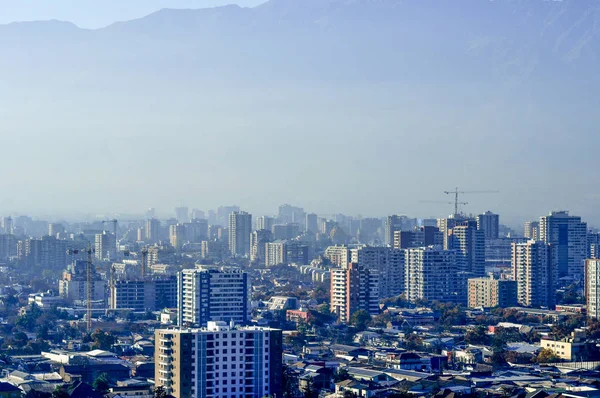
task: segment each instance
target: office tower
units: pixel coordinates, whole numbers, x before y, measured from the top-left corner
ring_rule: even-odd
[[[232,256],[243,256],[249,254],[250,250],[250,238],[252,230],[252,215],[246,212],[234,212],[229,215],[229,247]]]
[[[325,249],[324,257],[330,261],[330,263],[339,267],[345,267],[350,261],[350,252],[348,247],[344,245],[337,245],[333,246],[330,246]]]
[[[205,220],[206,218],[205,213],[203,210],[197,209],[192,209],[191,216],[192,221],[195,220]]]
[[[211,260],[215,262],[219,262],[230,256],[229,255],[229,247],[228,243],[217,240],[211,240],[207,241],[201,241],[201,258]]]
[[[155,386],[165,388],[167,394],[177,397],[199,398],[220,397],[283,397],[282,384],[283,379],[282,368],[282,330],[256,327],[236,327],[225,322],[210,322],[205,329],[159,329],[155,331]]]
[[[146,220],[145,235],[145,239],[150,243],[157,243],[160,239],[160,227],[161,229],[160,221],[154,218]]]
[[[331,289],[330,290],[330,311],[335,314],[339,322],[350,322],[352,315],[359,310],[364,310],[373,316],[379,314],[379,277],[376,269],[369,269],[353,262],[342,268],[332,268],[330,272]]]
[[[0,237],[0,261],[4,261],[8,260],[13,257],[17,256],[17,240],[15,236],[11,234],[2,234]]]
[[[49,223],[48,226],[48,235],[54,237],[58,236],[56,235],[58,234],[65,233],[65,229],[63,225],[58,223]]]
[[[181,224],[174,225],[169,225],[169,237],[171,245],[177,250],[180,250],[186,241],[186,229],[185,225]]]
[[[266,216],[262,216],[256,219],[256,230],[266,230],[271,231],[274,224],[274,218],[272,217]]]
[[[95,252],[94,254],[96,258],[101,261],[110,260],[115,260],[117,254],[115,236],[107,231],[103,231],[103,234],[95,234]]]
[[[482,231],[483,231],[485,239],[498,239],[499,235],[499,215],[493,213],[487,210],[486,212],[477,216],[477,228]]]
[[[410,231],[394,231],[393,247],[397,249],[404,249],[414,247],[418,247],[436,245],[443,245],[443,234],[434,226],[426,226]]]
[[[537,221],[529,221],[524,223],[524,237],[533,240],[539,240],[540,238],[539,231],[539,227],[540,223]]]
[[[197,269],[185,270],[178,273],[178,302],[179,326],[189,325],[198,326],[205,326],[208,321],[233,321],[240,324],[246,323],[249,319],[251,306],[249,297],[250,289],[250,282],[247,274],[238,268],[230,267],[205,267]]]
[[[397,296],[403,293],[405,282],[404,278],[405,272],[405,254],[403,250],[386,247],[374,247],[366,246],[351,251],[356,253],[356,257],[350,260],[355,261],[362,267],[369,269],[376,270],[379,277],[379,285],[378,290],[379,298],[385,298]]]
[[[473,278],[468,280],[468,308],[492,308],[497,307],[504,308],[513,307],[518,305],[517,298],[517,282],[512,280],[503,280],[491,278]]]
[[[109,287],[109,308],[117,310],[130,310],[135,312],[158,311],[168,308],[175,308],[177,305],[177,276],[166,276],[165,277],[125,279],[121,279],[113,280]]]
[[[175,215],[177,222],[182,223],[186,223],[190,221],[189,212],[189,211],[188,207],[179,207],[175,208]]]
[[[250,255],[250,259],[252,263],[256,263],[261,265],[265,265],[266,261],[266,243],[271,242],[272,240],[272,234],[270,230],[261,229],[263,230],[252,231],[250,246],[251,244]]]
[[[456,251],[456,259],[459,272],[471,273],[473,277],[482,277],[485,273],[485,239],[483,231],[477,229],[477,222],[472,220],[458,222],[455,226],[448,230],[447,237],[448,249]]]
[[[583,278],[584,262],[587,255],[587,224],[581,221],[581,217],[571,216],[565,211],[553,211],[547,216],[540,217],[540,240],[555,247],[557,251],[558,271],[558,277],[571,276],[577,278]]]
[[[400,216],[392,215],[387,217],[385,225],[385,244],[391,246],[393,243],[394,232],[402,230],[402,221]]]
[[[13,225],[13,219],[9,216],[10,217],[5,217],[2,219],[2,223],[3,229],[4,234],[13,234],[14,230]]]
[[[456,252],[452,250],[444,250],[438,247],[432,246],[427,247],[406,249],[406,258],[405,293],[408,300],[414,302],[421,300],[431,301],[436,300],[447,302],[457,301],[456,293],[457,289],[458,269],[456,259]]]
[[[586,301],[586,308],[588,317],[597,319],[600,318],[600,259],[587,259],[585,263],[585,282],[584,289]]]
[[[217,209],[216,218],[216,222],[210,222],[210,224],[228,225],[229,219],[231,213],[235,213],[240,211],[240,208],[237,206],[222,206]]]
[[[555,303],[555,291],[557,280],[557,257],[556,248],[546,243],[539,241],[529,241],[525,243],[513,243],[512,248],[512,266],[513,278],[517,283],[517,300],[520,305],[531,307],[545,307],[552,308]]]
[[[306,232],[310,232],[316,234],[318,231],[318,218],[317,214],[313,213],[307,213],[305,222],[306,228]]]
[[[63,274],[62,279],[58,281],[59,289],[59,294],[70,304],[79,302],[79,304],[87,300],[87,260],[75,260]],[[106,281],[101,279],[101,275],[96,272],[96,268],[92,264],[92,301],[106,301]]]
[[[186,240],[194,243],[198,243],[204,240],[208,239],[208,229],[209,229],[207,220],[203,219],[194,219],[190,222],[184,224],[186,237]]]

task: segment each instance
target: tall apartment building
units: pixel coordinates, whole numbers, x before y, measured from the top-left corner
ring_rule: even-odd
[[[263,229],[252,232],[250,244],[250,258],[251,262],[256,263],[261,265],[265,265],[266,261],[266,244],[272,241],[272,234],[270,230]]]
[[[557,259],[556,249],[552,245],[539,241],[531,241],[524,243],[513,243],[512,248],[512,266],[513,278],[517,283],[517,300],[520,305],[532,307],[547,307],[552,308],[555,304],[555,292],[558,274]]]
[[[491,278],[473,278],[468,280],[468,308],[491,308],[498,307],[503,308],[518,306],[517,297],[517,282],[512,280],[503,280]]]
[[[229,215],[229,248],[232,256],[243,256],[250,253],[250,238],[252,230],[252,215],[246,212],[234,212]]]
[[[234,397],[255,398],[283,396],[282,385],[282,331],[268,328],[227,326],[226,322],[209,322],[206,328],[198,329],[160,329],[155,331],[155,385],[164,387],[167,393],[176,397],[203,398]]]
[[[291,240],[286,241],[280,240],[272,242],[267,242],[265,245],[265,265],[269,267],[281,264],[287,264],[294,263],[304,265],[308,265],[308,246],[301,241]]]
[[[457,301],[457,288],[458,270],[456,258],[456,252],[452,250],[444,250],[440,247],[432,246],[427,247],[406,249],[406,258],[405,291],[407,299],[412,302],[423,300],[431,301],[435,300],[446,301]]]
[[[339,267],[345,267],[350,261],[350,251],[348,246],[342,245],[331,246],[327,247],[323,256],[327,259],[333,264]]]
[[[394,234],[397,231],[401,231],[403,227],[402,216],[392,215],[386,218],[385,227],[385,244],[390,246],[393,244]]]
[[[591,259],[600,258],[600,233],[596,233],[588,230],[587,237],[587,254],[586,258]]]
[[[485,275],[485,239],[483,231],[477,229],[477,223],[473,220],[469,220],[460,222],[452,228],[448,230],[448,250],[456,250],[456,259],[459,272],[471,273],[475,277],[479,277]]]
[[[586,303],[587,316],[591,318],[600,319],[600,259],[588,259],[585,263],[585,283],[584,288]]]
[[[148,242],[153,243],[160,241],[160,230],[161,226],[160,221],[154,218],[146,220],[145,234],[145,238]]]
[[[285,204],[279,206],[278,219],[279,224],[296,223],[300,225],[304,228],[304,224],[306,220],[306,214],[303,208],[298,207]]]
[[[211,240],[207,241],[201,241],[201,257],[204,259],[210,259],[217,262],[221,261],[229,256],[229,247],[228,243],[217,240]]]
[[[395,231],[394,234],[393,247],[397,249],[404,249],[414,247],[420,247],[434,245],[443,245],[443,235],[436,226],[424,226],[423,227],[417,228],[411,231]]]
[[[181,207],[177,207],[173,210],[175,210],[175,216],[178,222],[184,224],[182,223],[186,223],[190,221],[189,216],[189,211],[188,207],[183,206]]]
[[[162,310],[166,308],[174,308],[177,304],[177,278],[174,276],[168,276],[163,278],[141,279],[131,279],[113,280],[109,288],[109,308],[117,310],[131,310],[137,312],[153,311]]]
[[[486,212],[477,216],[477,228],[482,231],[483,231],[485,239],[499,239],[499,215],[493,213],[487,210]]]
[[[308,213],[307,215],[306,213],[305,227],[306,225],[305,229],[307,232],[311,232],[315,235],[318,231],[318,218],[317,214],[313,213]]]
[[[266,216],[262,216],[256,219],[256,230],[266,230],[271,231],[274,224],[274,218],[272,217]]]
[[[59,294],[64,300],[70,304],[76,302],[82,302],[87,300],[87,261],[83,260],[75,260],[63,274],[62,279],[58,281]],[[96,271],[95,267],[92,264],[92,301],[106,301],[106,283]]]
[[[285,254],[285,241],[277,240],[273,242],[267,242],[265,245],[265,266],[270,267],[286,263]]]
[[[110,260],[116,260],[117,250],[115,236],[107,231],[103,231],[103,234],[95,234],[95,252],[94,254],[96,258],[101,261]]]
[[[15,257],[17,254],[17,240],[15,236],[11,234],[0,234],[0,261],[5,261],[12,257]]]
[[[375,247],[367,246],[351,251],[356,253],[356,258],[351,260],[356,262],[361,266],[368,269],[376,270],[379,277],[379,286],[378,290],[379,298],[385,298],[397,296],[404,292],[405,282],[404,278],[405,274],[405,254],[404,250],[385,247]]]
[[[584,274],[584,263],[587,253],[587,224],[581,221],[581,217],[571,216],[565,211],[553,211],[547,216],[540,217],[540,240],[555,247],[557,252],[558,270],[559,277],[570,276],[582,278]]]
[[[529,239],[532,240],[538,240],[540,239],[539,230],[540,223],[537,221],[529,221],[524,223],[524,237]]]
[[[370,269],[355,263],[351,263],[343,268],[332,268],[330,272],[330,280],[331,284],[330,297],[330,311],[335,314],[339,322],[349,322],[353,314],[359,310],[364,310],[373,316],[379,314],[379,276],[376,269]]]
[[[200,219],[194,218],[191,222],[185,223],[183,225],[185,229],[185,239],[190,242],[195,243],[199,243],[204,240],[208,239],[208,221],[204,219]]]
[[[39,239],[28,239],[17,242],[17,254],[20,265],[30,267],[36,267],[52,269],[63,269],[68,265],[69,261],[67,257],[67,241],[56,239],[55,237],[45,236]]]
[[[177,250],[181,249],[183,245],[187,240],[186,228],[185,225],[177,223],[179,224],[171,225],[169,227],[169,237],[171,245]]]
[[[239,324],[244,324],[249,320],[250,312],[250,282],[247,274],[238,268],[230,267],[205,267],[198,269],[184,270],[178,274],[178,302],[179,326],[189,325],[198,326],[205,326],[208,321],[233,321]]]

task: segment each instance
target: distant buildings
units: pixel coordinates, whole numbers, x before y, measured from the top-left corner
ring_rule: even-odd
[[[252,232],[250,244],[250,258],[251,262],[256,263],[261,265],[265,265],[266,261],[266,243],[273,241],[272,232],[266,229],[261,229]]]
[[[234,212],[229,215],[229,248],[232,256],[244,256],[250,254],[250,237],[252,230],[252,215],[246,212]]]
[[[600,319],[600,259],[588,259],[585,263],[585,279],[584,292],[586,300],[586,308],[588,317],[598,319]]]
[[[397,296],[404,292],[405,284],[405,251],[401,249],[396,249],[388,247],[377,247],[365,246],[351,251],[353,259],[352,260],[364,268],[377,271],[379,282],[378,293],[380,298],[385,298]]]
[[[513,278],[517,283],[517,300],[520,305],[531,307],[544,307],[553,308],[555,304],[556,289],[557,281],[557,267],[556,250],[553,246],[542,242],[531,241],[524,243],[513,243],[512,248],[512,264]]]
[[[513,307],[518,305],[517,298],[517,282],[512,280],[502,280],[491,278],[473,278],[468,280],[468,308],[492,308],[497,307],[504,308]]]
[[[540,236],[539,233],[539,229],[540,223],[537,221],[529,221],[524,223],[524,237],[533,240],[539,240]]]
[[[176,307],[177,301],[177,279],[174,275],[161,278],[135,279],[130,279],[114,280],[109,288],[110,292],[109,301],[109,308],[116,310],[130,310],[135,312],[156,311]]]
[[[571,216],[565,211],[553,211],[547,216],[540,217],[539,235],[539,240],[552,245],[556,248],[558,265],[558,277],[571,276],[578,278],[583,278],[584,264],[587,252],[587,224],[581,221],[581,217]]]
[[[157,243],[160,239],[160,221],[154,218],[146,220],[145,235],[145,239],[150,243]]]
[[[477,222],[473,220],[465,220],[457,223],[451,228],[448,231],[447,249],[456,251],[456,259],[459,272],[469,273],[476,277],[484,276],[485,272],[485,239],[483,231],[477,229]]]
[[[103,233],[95,235],[95,252],[94,254],[96,258],[101,261],[105,261],[116,260],[117,252],[115,236],[107,231],[103,231]]]
[[[425,226],[409,231],[394,231],[393,247],[397,249],[403,249],[415,247],[420,247],[434,245],[443,245],[443,235],[436,226]]]
[[[62,279],[58,281],[59,294],[67,303],[71,304],[79,302],[79,305],[87,300],[87,269],[88,263],[84,260],[77,260],[68,267],[68,268],[63,274]],[[96,271],[95,267],[92,264],[92,271],[91,280],[92,286],[91,288],[93,301],[101,301],[105,304],[106,298],[106,290],[107,284]]]
[[[249,320],[250,312],[250,302],[249,298],[250,288],[250,282],[247,274],[239,269],[232,267],[206,267],[199,269],[184,270],[178,274],[178,301],[177,305],[179,317],[179,326],[189,325],[194,326],[205,326],[208,321],[233,321],[239,324],[244,324]]]
[[[373,315],[379,314],[379,276],[377,270],[368,268],[355,263],[350,263],[346,267],[340,268],[333,268],[330,272],[331,283],[330,294],[330,309],[335,315],[340,322],[350,322],[352,314],[359,310],[364,310]]]
[[[190,329],[156,330],[155,335],[156,346],[155,353],[155,385],[164,387],[167,393],[177,397],[199,398],[204,397],[262,397],[269,396],[278,397],[282,396],[282,330],[253,327],[233,327],[224,322],[210,322],[205,329]]]
[[[306,265],[309,263],[308,254],[308,246],[299,241],[291,240],[284,241],[282,240],[278,240],[273,242],[267,242],[265,245],[265,265],[269,267],[281,264],[289,264],[294,263],[302,265]]]

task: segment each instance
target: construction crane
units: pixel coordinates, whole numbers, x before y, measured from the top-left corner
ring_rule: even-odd
[[[94,251],[90,244],[84,252],[87,254],[86,267],[86,325],[88,332],[92,332],[92,312],[93,290],[93,283],[92,279],[93,271],[93,264],[92,255]],[[80,251],[77,249],[70,249],[66,252],[71,255],[78,255]]]
[[[145,279],[147,265],[148,251],[148,247],[146,246],[144,246],[141,251],[142,257],[141,261],[141,265],[142,269],[141,268],[142,279],[146,280]]]
[[[446,204],[455,204],[455,202],[451,201],[443,201],[425,200],[421,200],[418,202],[423,203],[427,203]],[[459,202],[456,204],[465,206],[469,203],[467,202]]]
[[[444,191],[445,194],[450,195],[454,195],[454,214],[458,214],[458,208],[459,204],[464,204],[460,202],[459,201],[459,195],[466,194],[480,194],[495,193],[499,193],[499,191],[488,190],[488,191],[482,190],[484,191],[459,191],[459,190],[458,186],[452,191]]]

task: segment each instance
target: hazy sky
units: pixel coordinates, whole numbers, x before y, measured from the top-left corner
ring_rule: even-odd
[[[118,21],[128,20],[141,17],[163,8],[198,8],[237,4],[241,6],[254,6],[264,2],[264,0],[1,0],[0,5],[0,24],[4,24],[17,21],[26,21],[55,19],[73,22],[77,25],[84,28],[96,28],[105,26]]]

